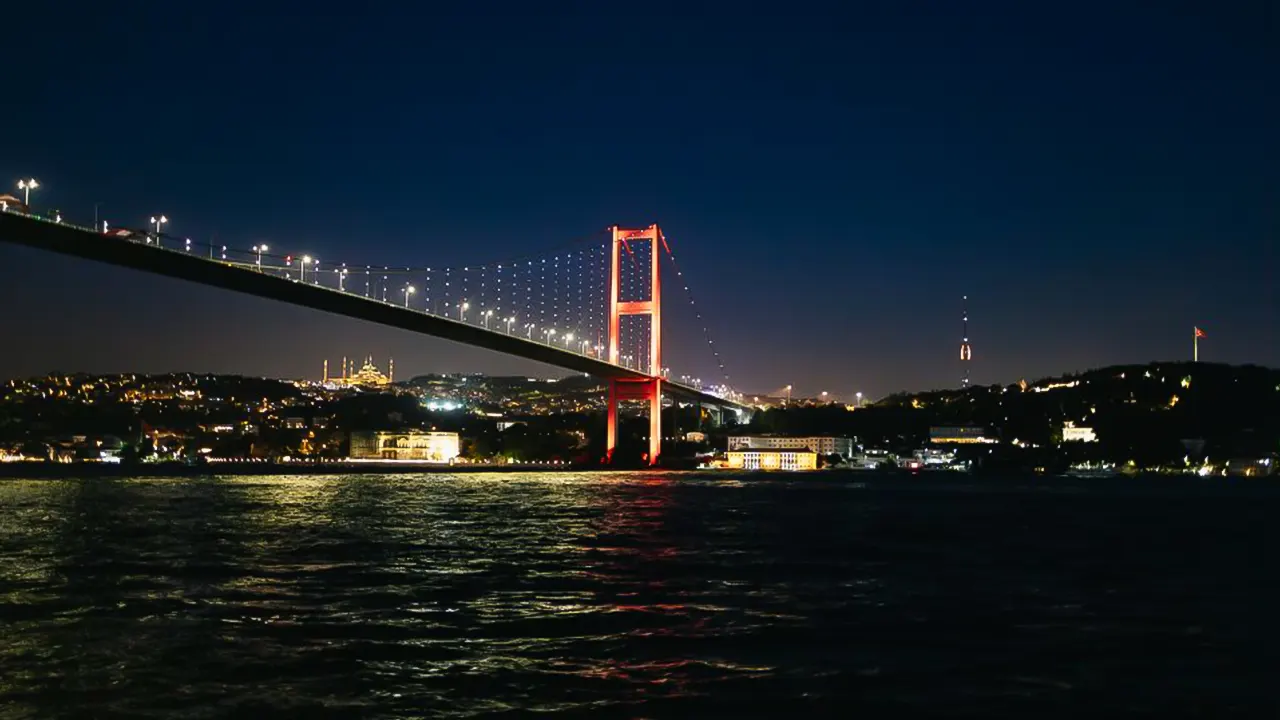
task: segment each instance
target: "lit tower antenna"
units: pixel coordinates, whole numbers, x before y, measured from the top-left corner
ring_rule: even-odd
[[[962,297],[962,342],[960,346],[960,359],[963,365],[964,373],[962,384],[962,388],[968,388],[970,384],[970,373],[971,347],[969,342],[967,326],[968,321],[967,304],[967,295]]]

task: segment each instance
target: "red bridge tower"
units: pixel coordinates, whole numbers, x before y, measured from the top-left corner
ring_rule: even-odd
[[[648,315],[650,319],[648,377],[641,379],[617,379],[609,381],[607,407],[607,460],[612,461],[617,442],[618,402],[622,400],[645,400],[649,402],[650,421],[648,463],[652,465],[657,464],[661,450],[662,369],[661,354],[660,249],[665,247],[665,241],[657,223],[643,229],[622,229],[614,225],[611,257],[609,337],[609,363],[619,364],[620,317],[630,315]],[[621,300],[620,263],[622,250],[633,258],[632,243],[649,242],[650,286],[647,300]]]

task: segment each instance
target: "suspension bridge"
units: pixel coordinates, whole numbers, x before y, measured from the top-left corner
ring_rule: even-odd
[[[661,453],[663,399],[668,397],[743,414],[752,411],[731,388],[723,363],[659,225],[631,229],[618,227],[542,256],[462,267],[370,265],[327,261],[261,244],[243,248],[201,243],[167,233],[165,216],[153,217],[146,228],[114,227],[105,222],[88,227],[64,221],[60,213],[38,214],[14,197],[0,197],[0,241],[16,244],[226,289],[442,338],[594,376],[607,383],[606,458],[611,461],[618,442],[619,402],[637,401],[649,406],[648,463],[657,464]],[[686,299],[721,376],[717,384],[687,374],[674,381],[662,355],[664,257]]]

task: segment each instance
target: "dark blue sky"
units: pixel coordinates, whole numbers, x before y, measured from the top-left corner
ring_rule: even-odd
[[[2,33],[9,66],[0,157],[4,177],[41,179],[40,203],[88,221],[95,201],[113,222],[140,225],[155,211],[173,217],[172,232],[246,246],[261,240],[335,259],[421,265],[497,261],[581,237],[609,225],[663,224],[739,386],[760,393],[794,382],[798,392],[880,393],[956,385],[961,294],[969,293],[976,382],[1009,382],[1106,364],[1188,357],[1193,323],[1206,328],[1205,359],[1280,365],[1280,211],[1279,9],[1270,1],[1223,3],[642,3],[322,3],[300,12],[298,3],[24,3],[9,9]],[[222,371],[285,376],[318,374],[321,356],[395,355],[400,375],[434,371],[545,372],[537,367],[473,349],[186,284],[0,246],[0,298],[10,310],[0,376],[52,370]],[[704,349],[669,349],[673,364],[710,377],[714,367]]]

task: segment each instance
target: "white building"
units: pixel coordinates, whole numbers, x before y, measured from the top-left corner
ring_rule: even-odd
[[[807,449],[743,449],[728,451],[728,468],[735,469],[758,470],[779,470],[796,471],[817,469],[817,454]]]
[[[453,432],[428,432],[414,430],[401,432],[351,432],[350,455],[351,459],[372,460],[411,461],[442,463],[451,463],[459,454],[459,435]]]
[[[728,451],[747,449],[777,450],[788,449],[808,449],[820,455],[837,454],[845,458],[852,457],[854,444],[852,439],[827,436],[791,437],[781,436],[730,436],[728,440]]]
[[[1062,442],[1096,442],[1097,438],[1093,429],[1089,427],[1076,427],[1073,422],[1068,421],[1063,425]]]

